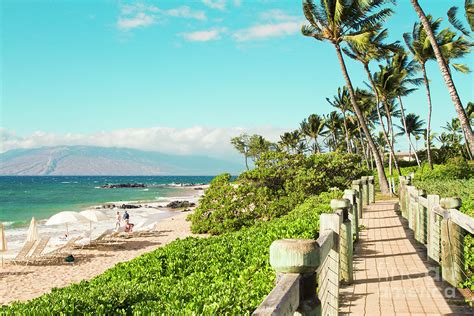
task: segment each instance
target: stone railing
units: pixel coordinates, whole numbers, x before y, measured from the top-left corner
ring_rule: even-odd
[[[358,240],[359,230],[358,221],[363,215],[363,207],[375,202],[374,177],[362,177],[362,179],[353,181],[352,188],[344,191],[343,199],[336,199],[331,201],[332,214],[320,214],[319,227],[319,236],[318,240],[308,239],[287,239],[274,241],[270,248],[270,263],[276,272],[276,286],[254,312],[253,315],[290,315],[294,314],[311,315],[337,315],[339,307],[339,283],[349,284],[353,283],[353,240]]]
[[[459,282],[463,281],[465,275],[464,264],[464,236],[467,234],[474,234],[474,218],[462,213],[459,211],[462,201],[458,198],[442,198],[438,195],[427,195],[425,191],[418,189],[411,184],[412,177],[408,176],[406,177],[400,177],[399,187],[400,209],[402,216],[408,220],[408,226],[414,233],[415,239],[426,246],[428,258],[440,264],[442,272],[442,278],[453,286],[458,286]]]

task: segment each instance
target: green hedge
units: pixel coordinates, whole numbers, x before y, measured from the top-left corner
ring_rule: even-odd
[[[189,217],[192,222],[192,232],[201,233],[219,234],[238,230],[242,227],[251,226],[256,222],[270,220],[286,214],[304,201],[307,197],[325,192],[334,187],[341,189],[349,187],[352,180],[358,179],[368,171],[360,167],[360,157],[352,154],[329,153],[306,156],[301,154],[290,154],[282,152],[267,152],[260,157],[254,169],[242,173],[237,180],[238,186],[230,182],[231,178],[229,174],[223,174],[213,179],[205,194],[200,200],[199,205],[194,214]]]
[[[274,273],[269,265],[269,246],[275,240],[285,238],[314,238],[318,236],[319,217],[321,213],[330,211],[328,204],[330,199],[342,196],[340,190],[310,198],[284,217],[267,222],[262,222],[240,231],[202,239],[190,238],[179,240],[128,262],[119,264],[88,282],[84,281],[61,289],[55,289],[50,293],[25,303],[14,303],[10,306],[5,306],[0,309],[0,314],[146,314],[152,313],[165,315],[178,314],[182,315],[201,314],[207,315],[222,314],[250,314],[261,302],[274,286]]]

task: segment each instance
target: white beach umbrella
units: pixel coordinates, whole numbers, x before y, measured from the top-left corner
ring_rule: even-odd
[[[2,253],[2,257],[1,262],[2,260],[2,269],[3,267],[3,252],[7,251],[7,244],[6,239],[5,232],[4,228],[3,223],[0,222],[0,252]]]
[[[75,223],[83,222],[87,222],[88,220],[87,218],[80,214],[76,212],[68,211],[63,211],[52,216],[52,217],[44,224],[49,226],[65,224],[67,233],[68,233],[68,224]]]
[[[32,217],[28,231],[27,237],[27,241],[34,241],[38,240],[39,236],[38,232],[37,223],[34,217]]]
[[[90,226],[89,233],[89,237],[91,240],[92,226],[92,222],[97,222],[105,220],[108,220],[109,218],[106,214],[101,211],[91,209],[93,210],[88,210],[82,211],[78,214],[80,214],[89,220]]]

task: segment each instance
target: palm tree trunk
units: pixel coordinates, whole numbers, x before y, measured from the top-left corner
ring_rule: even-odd
[[[341,111],[343,116],[343,121],[345,132],[345,138],[347,151],[348,153],[352,153],[351,146],[350,146],[348,130],[346,118],[345,111]]]
[[[466,136],[466,141],[469,145],[469,149],[472,155],[474,152],[474,135],[470,123],[459,96],[453,81],[448,67],[444,59],[428,20],[423,10],[417,0],[410,0],[423,26],[434,51],[438,64],[447,87],[463,130]]]
[[[376,100],[376,107],[377,115],[379,119],[381,126],[383,134],[385,140],[389,146],[389,153],[393,158],[394,163],[396,168],[400,175],[400,169],[397,162],[396,161],[395,153],[393,145],[393,142],[390,142],[387,131],[385,129],[384,122],[383,122],[379,106],[380,98],[379,94],[374,81],[373,80],[370,69],[369,70],[368,64],[364,64],[364,68],[366,72],[375,94]],[[391,163],[389,164],[390,168],[390,175],[392,175],[391,168]],[[389,115],[387,111],[387,118],[388,118]],[[387,123],[390,123],[388,119],[387,119]],[[389,124],[389,128],[390,126],[392,124]],[[389,158],[389,162],[391,161]]]
[[[394,142],[393,127],[391,115],[386,98],[384,96],[382,102],[384,106],[386,112],[387,124],[387,128],[390,134],[389,143],[390,152],[391,154],[393,163],[399,174],[400,174],[401,171],[398,165],[395,154],[394,147]]]
[[[432,113],[432,106],[430,89],[429,82],[426,71],[426,67],[424,63],[421,64],[422,69],[423,77],[425,85],[427,97],[428,105],[427,129],[426,134],[426,144],[427,156],[429,167],[432,171],[433,167],[433,164],[431,155],[430,136],[431,117]]]
[[[367,166],[368,170],[370,168],[369,161],[369,159],[367,155],[366,154],[365,145],[364,147],[364,142],[361,130],[360,124],[357,120],[358,127],[359,137],[361,145],[362,152],[364,156]]]
[[[364,117],[357,103],[355,96],[354,90],[350,79],[348,73],[341,51],[339,44],[335,43],[334,45],[336,50],[341,69],[349,91],[351,103],[353,108],[365,134],[371,151],[374,158],[377,170],[380,189],[382,194],[389,194],[389,188],[387,179],[385,174],[384,169],[379,152],[374,142],[371,134]]]
[[[405,117],[404,109],[401,97],[399,96],[398,95],[398,99],[400,106],[402,121],[405,133],[409,142],[410,160],[411,158],[411,148],[415,149],[414,148],[413,144],[407,130],[406,122]],[[417,154],[415,150],[414,152],[415,156],[418,167],[421,167],[421,164]]]

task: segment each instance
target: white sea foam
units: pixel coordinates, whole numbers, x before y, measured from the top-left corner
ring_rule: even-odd
[[[165,209],[158,209],[158,207],[162,208],[166,206],[167,202],[174,200],[187,200],[191,202],[196,202],[199,196],[182,196],[178,197],[160,197],[155,201],[138,203],[143,207],[126,210],[130,215],[130,222],[136,225],[143,223],[148,223],[152,219],[158,221],[161,219],[172,216],[178,212]],[[28,227],[10,227],[15,222],[3,222],[6,228],[7,250],[4,254],[6,258],[11,258],[15,256],[25,242],[28,231]],[[38,230],[40,237],[51,237],[45,252],[51,251],[65,242],[59,238],[64,236],[66,229],[66,225],[50,226],[46,226],[46,219],[38,220]],[[115,215],[116,209],[102,209],[109,217],[107,220],[91,224],[92,230],[91,238],[95,238],[107,229],[114,228],[116,220]],[[79,236],[83,236],[89,231],[90,223],[83,223],[69,224],[68,229],[70,238]],[[137,204],[136,200],[126,202],[122,201],[115,204]],[[122,216],[124,212],[124,209],[118,209]],[[94,208],[93,206],[87,209]]]

